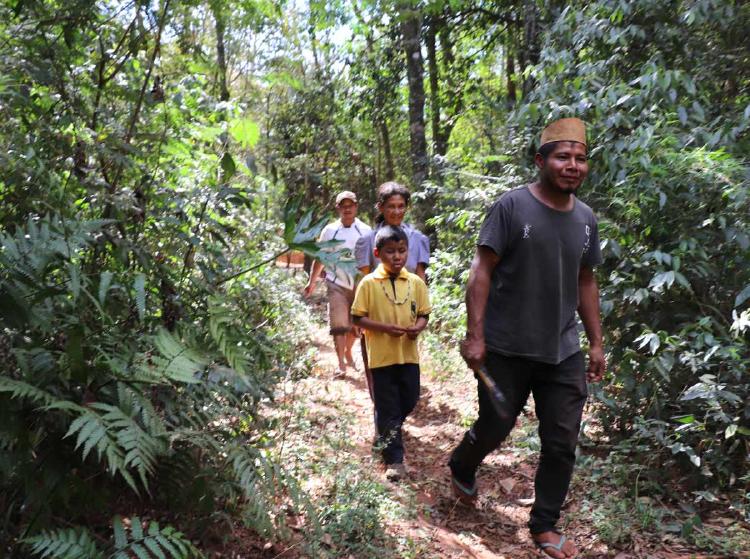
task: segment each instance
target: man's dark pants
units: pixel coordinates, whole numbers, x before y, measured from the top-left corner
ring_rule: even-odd
[[[493,407],[483,383],[478,381],[479,417],[452,454],[449,465],[455,477],[467,485],[473,485],[477,468],[485,456],[497,448],[509,434],[530,393],[534,396],[541,443],[541,451],[535,481],[535,501],[531,511],[529,527],[533,534],[554,530],[570,483],[575,461],[575,452],[583,409],[587,396],[584,358],[580,351],[558,364],[554,365],[488,352],[485,364],[490,375],[507,398],[511,410],[510,419],[504,421],[499,418]]]
[[[373,391],[377,431],[379,435],[377,445],[381,450],[384,462],[388,464],[403,463],[404,454],[401,427],[407,416],[414,408],[419,398],[420,386],[420,370],[418,364],[398,364],[372,369]]]

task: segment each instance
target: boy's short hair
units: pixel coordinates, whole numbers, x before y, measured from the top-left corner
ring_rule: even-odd
[[[402,241],[406,242],[408,247],[408,237],[403,229],[397,226],[383,225],[377,232],[375,236],[375,247],[379,250],[383,247],[386,242],[393,241],[397,242]]]

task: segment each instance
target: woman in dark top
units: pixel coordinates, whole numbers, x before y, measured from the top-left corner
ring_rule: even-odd
[[[363,236],[357,241],[354,253],[357,267],[364,276],[374,270],[380,262],[374,255],[374,238],[382,224],[401,227],[408,236],[408,257],[406,265],[407,270],[418,275],[424,280],[426,268],[429,262],[430,250],[428,237],[413,227],[403,222],[404,216],[408,208],[410,197],[410,191],[399,183],[390,181],[379,185],[377,193],[377,208],[380,213],[376,220],[376,225],[371,232]]]

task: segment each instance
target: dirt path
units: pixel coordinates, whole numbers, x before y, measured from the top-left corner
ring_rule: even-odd
[[[429,358],[423,367],[421,397],[416,409],[407,421],[404,430],[408,479],[397,484],[383,481],[397,500],[414,508],[415,514],[390,524],[389,529],[394,537],[412,539],[420,557],[441,558],[521,559],[538,556],[526,528],[533,490],[534,453],[526,449],[517,452],[511,444],[491,455],[481,468],[478,480],[480,495],[476,508],[472,510],[457,503],[451,494],[446,463],[449,453],[463,435],[475,412],[475,382],[471,374],[442,376],[431,367]],[[372,406],[363,373],[350,370],[342,377],[333,379],[331,372],[335,368],[336,360],[325,331],[321,328],[317,335],[316,377],[326,385],[325,391],[350,412],[354,420],[349,426],[349,437],[354,442],[355,452],[364,468],[372,469],[382,481],[382,468],[372,454],[371,445],[374,434]],[[585,557],[608,557],[607,550],[596,543],[587,530],[572,526],[566,531],[571,532],[581,547],[587,550]],[[524,434],[529,431],[530,418],[522,418],[519,426]],[[359,352],[355,351],[360,369],[361,363]]]
[[[475,509],[468,509],[457,503],[451,494],[446,462],[449,454],[476,417],[476,381],[457,361],[447,364],[431,358],[438,355],[422,342],[422,387],[420,401],[404,427],[408,479],[396,484],[385,481],[379,459],[371,453],[374,434],[372,407],[357,347],[354,352],[360,371],[349,370],[345,376],[333,378],[336,361],[330,338],[319,320],[309,356],[314,362],[312,376],[284,383],[275,403],[281,430],[286,433],[281,457],[304,482],[304,489],[321,503],[330,503],[328,522],[339,523],[328,540],[328,556],[355,559],[384,556],[360,547],[353,553],[351,544],[338,544],[337,533],[343,541],[365,542],[378,539],[390,551],[388,557],[440,558],[523,559],[540,556],[529,537],[526,525],[533,496],[533,477],[539,452],[533,406],[528,406],[506,444],[488,457],[478,473],[479,499]],[[651,559],[676,559],[722,557],[692,553],[680,541],[668,546],[663,540],[649,541],[637,534],[631,534],[627,552],[607,547],[599,538],[586,508],[587,490],[585,481],[575,480],[559,527],[580,546],[580,558]],[[323,315],[324,303],[318,298],[313,305],[315,317]],[[297,556],[276,546],[278,558]],[[369,501],[360,495],[365,489],[376,495]]]

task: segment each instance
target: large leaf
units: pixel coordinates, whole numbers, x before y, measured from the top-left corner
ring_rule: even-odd
[[[245,118],[239,118],[230,123],[229,131],[232,137],[245,149],[253,147],[256,144],[260,137],[260,129],[257,123],[252,120]]]

